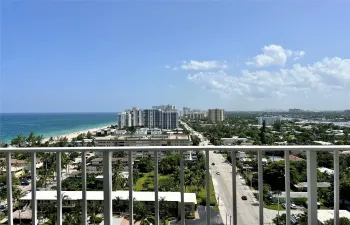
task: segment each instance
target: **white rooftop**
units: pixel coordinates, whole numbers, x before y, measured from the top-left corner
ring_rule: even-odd
[[[328,168],[322,167],[318,168],[318,169],[321,173],[325,173],[325,172],[330,175],[334,174],[334,170]]]
[[[155,197],[155,192],[139,191],[134,191],[133,194],[135,201],[154,201]],[[164,198],[165,201],[177,202],[181,202],[181,192],[159,192],[159,198],[162,199]],[[57,192],[55,191],[37,191],[37,200],[56,200]],[[62,191],[62,194],[68,197],[69,200],[82,200],[82,191]],[[104,195],[103,191],[87,191],[87,200],[104,200]],[[116,199],[118,197],[123,200],[129,200],[129,191],[112,191],[112,199]],[[184,193],[184,201],[187,203],[192,203],[197,204],[196,195],[195,193]],[[30,192],[19,200],[31,200],[33,195]]]
[[[334,219],[334,210],[318,210],[317,213],[317,217],[319,221],[323,223],[328,220],[330,219]],[[350,219],[350,212],[346,210],[339,210],[339,218],[344,217]]]

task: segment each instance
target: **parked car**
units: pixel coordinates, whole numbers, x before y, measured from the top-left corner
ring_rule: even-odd
[[[217,173],[216,171],[216,175],[220,175],[220,174],[219,170]]]
[[[7,209],[7,204],[2,204],[4,205],[0,205],[0,211],[3,211]]]
[[[295,204],[291,204],[290,207],[292,209],[297,209],[298,208]]]
[[[247,196],[242,196],[241,199],[243,200],[247,200]]]
[[[283,202],[282,206],[285,210],[286,208],[286,204],[284,203]]]

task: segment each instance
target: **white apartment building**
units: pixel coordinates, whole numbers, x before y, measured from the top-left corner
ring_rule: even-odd
[[[204,112],[199,112],[195,111],[197,112],[191,112],[187,113],[186,117],[189,119],[196,120],[203,119],[208,115]]]
[[[223,121],[225,118],[225,113],[223,109],[209,109],[208,112],[208,117],[210,121],[214,123]]]
[[[129,127],[134,126],[143,126],[144,124],[144,119],[143,110],[140,109],[136,107],[133,107],[133,108],[129,110],[125,110],[125,111],[118,114],[118,124],[119,128]]]
[[[106,146],[166,146],[188,146],[192,145],[191,139],[190,139],[189,135],[182,135],[169,134],[165,135],[129,135],[117,136],[95,137],[95,146],[101,147]],[[149,156],[153,157],[154,153],[153,151],[133,151],[133,159],[140,158],[148,157]],[[184,160],[192,160],[191,151],[185,151],[184,154]],[[166,151],[161,151],[159,157],[161,159],[166,155]],[[101,153],[97,153],[97,155],[102,156]],[[171,151],[172,154],[177,152]]]
[[[282,116],[273,116],[269,117],[258,117],[257,120],[258,118],[258,123],[259,125],[263,125],[264,120],[265,121],[265,125],[268,126],[272,125],[278,121],[281,121],[282,120]]]

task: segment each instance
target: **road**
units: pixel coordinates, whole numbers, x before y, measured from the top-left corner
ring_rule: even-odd
[[[230,216],[232,216],[233,207],[232,200],[232,167],[221,154],[215,153],[212,151],[209,152],[210,168],[216,197],[219,203],[219,210],[224,224],[230,224]],[[255,225],[259,224],[259,206],[253,203],[257,202],[249,186],[245,184],[244,180],[237,175],[236,178],[237,207],[237,220],[238,224],[243,225]],[[272,224],[272,219],[276,217],[278,211],[268,209],[264,208],[264,224]],[[196,135],[201,139],[200,146],[207,146],[210,142],[204,138],[203,135],[195,131],[184,122],[180,121],[190,132]],[[242,200],[240,197],[244,195],[247,196],[248,200]],[[282,209],[279,215],[285,213]],[[219,170],[220,175],[215,174]],[[216,165],[211,165],[213,163]],[[294,210],[290,211],[293,212]]]

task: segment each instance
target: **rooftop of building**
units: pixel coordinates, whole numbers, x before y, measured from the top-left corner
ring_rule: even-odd
[[[334,210],[318,210],[317,213],[317,217],[319,221],[323,223],[328,220],[333,219],[334,219]],[[350,212],[346,210],[339,210],[339,218],[345,217],[349,219],[350,219]]]
[[[176,139],[185,140],[189,140],[189,136],[187,135],[178,134],[166,135],[145,135],[141,134],[143,135],[121,135],[119,136],[111,135],[103,137],[97,137],[94,139],[98,141],[109,140],[178,140]]]
[[[128,162],[128,158],[112,158],[112,161],[115,161]],[[102,162],[103,160],[103,158],[95,158],[90,161],[92,162]]]
[[[154,201],[155,197],[155,192],[139,191],[134,191],[133,193],[134,201]],[[181,192],[159,192],[159,199],[163,199],[166,201],[177,202],[181,202]],[[36,191],[37,200],[48,200],[57,201],[57,191]],[[87,200],[104,200],[104,191],[87,191],[86,194]],[[62,194],[63,196],[67,196],[68,200],[82,200],[82,191],[63,191]],[[129,191],[112,191],[112,199],[120,198],[122,200],[129,200]],[[197,204],[196,195],[195,193],[184,193],[184,202]],[[19,200],[31,200],[33,195],[30,192]]]

